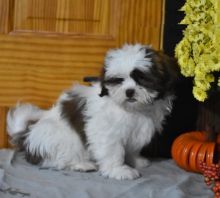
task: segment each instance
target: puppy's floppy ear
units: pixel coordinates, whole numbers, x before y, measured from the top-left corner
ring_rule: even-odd
[[[101,93],[98,95],[101,97],[109,95],[108,90],[105,86],[104,80],[105,74],[106,70],[105,72],[105,66],[102,71],[102,73],[100,77],[101,83]]]
[[[178,80],[180,77],[180,72],[178,64],[176,59],[167,55],[160,51],[156,51],[152,50],[154,51],[151,55],[153,64],[155,64],[154,71],[159,78],[160,78],[160,82],[163,86],[162,96],[163,95],[167,93],[172,93],[174,90]]]
[[[163,64],[164,69],[167,74],[164,75],[168,75],[166,79],[166,87],[168,90],[172,90],[175,87],[176,83],[180,77],[180,69],[179,67],[176,59],[167,55],[160,51],[156,53],[158,53],[158,56],[161,62],[161,64]]]

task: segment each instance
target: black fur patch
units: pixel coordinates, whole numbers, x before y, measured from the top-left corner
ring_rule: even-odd
[[[27,150],[26,149],[25,156],[26,160],[30,163],[35,165],[39,164],[43,161],[43,157],[41,155],[34,153],[32,153]]]
[[[72,128],[74,128],[80,137],[83,142],[86,142],[86,137],[84,129],[85,122],[84,119],[83,112],[85,108],[86,102],[84,99],[76,95],[71,95],[71,93],[69,93],[69,95],[70,99],[68,100],[63,101],[61,104],[61,113],[62,117],[66,119]]]
[[[102,71],[101,78],[100,76],[101,84],[101,93],[99,95],[100,97],[107,96],[109,95],[108,90],[105,86],[105,82],[104,79],[106,70],[105,69],[105,65]]]
[[[155,51],[152,49],[148,49],[147,47],[146,51],[146,55],[145,58],[151,58],[152,64],[153,64],[148,71],[144,72],[140,70],[136,69],[133,70],[130,75],[138,84],[148,89],[153,91],[156,90],[159,94],[157,98],[157,99],[162,98],[168,94],[172,93],[174,89],[175,83],[177,81],[179,74],[178,67],[176,61],[172,58],[171,58],[160,52]]]
[[[12,136],[14,137],[11,137],[10,142],[12,145],[16,145],[16,146],[19,152],[20,151],[24,151],[25,149],[25,147],[24,142],[27,136],[29,131],[27,130],[20,132]]]
[[[108,90],[105,86],[102,86],[102,89],[100,94],[98,95],[101,97],[109,95]]]
[[[154,90],[159,91],[157,92],[161,91],[162,87],[162,85],[157,81],[160,81],[160,79],[154,77],[152,73],[154,72],[144,72],[138,69],[136,69],[132,71],[131,76],[138,84],[144,87],[153,91]]]
[[[112,78],[114,77],[110,78],[108,78],[104,80],[104,84],[109,85],[116,85],[120,84],[125,80],[123,78],[117,77]]]
[[[25,157],[28,162],[32,164],[40,164],[42,162],[43,158],[44,157],[40,155],[35,153],[31,153],[28,149],[27,144],[26,146],[25,141],[27,137],[29,134],[29,127],[37,122],[37,121],[30,120],[27,125],[27,129],[21,132],[20,132],[12,137],[10,141],[13,144],[17,146],[18,151],[24,151],[25,153]]]
[[[90,82],[88,83],[95,82],[99,82],[100,81],[99,77],[95,76],[87,76],[83,78],[84,83],[85,82]]]

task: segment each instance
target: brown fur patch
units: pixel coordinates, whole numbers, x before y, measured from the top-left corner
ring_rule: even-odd
[[[172,94],[173,91],[179,75],[179,71],[178,70],[179,68],[175,60],[176,59],[171,58],[167,56],[161,52],[158,52],[152,49],[147,48],[146,50],[146,54],[145,58],[151,58],[152,66],[148,71],[144,72],[140,70],[136,69],[132,71],[131,76],[138,84],[148,89],[149,90],[156,90],[159,94],[157,98],[162,98],[169,94]]]
[[[157,78],[157,82],[160,87],[161,85],[161,91],[160,89],[161,95],[162,98],[164,95],[172,93],[174,90],[174,88],[179,77],[180,77],[180,73],[178,65],[176,59],[173,58],[168,56],[162,52],[160,51],[154,51],[153,49],[153,53],[150,55],[152,58],[153,67],[151,68],[151,72],[153,75],[153,76]]]
[[[84,129],[85,122],[84,120],[83,111],[85,108],[85,106],[86,102],[81,98],[75,95],[74,96],[70,96],[70,99],[68,100],[63,101],[61,104],[61,113],[62,117],[66,119],[72,128],[74,128],[84,143],[86,141],[86,137]]]

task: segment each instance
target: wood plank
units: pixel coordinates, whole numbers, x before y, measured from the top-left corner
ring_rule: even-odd
[[[1,0],[0,3],[0,33],[8,33],[9,25],[10,25],[9,22],[9,0]]]
[[[117,37],[117,41],[118,47],[124,43],[137,43],[150,44],[156,49],[160,49],[161,34],[162,18],[163,0],[123,0],[121,4],[121,8],[119,28],[119,34]]]
[[[10,106],[15,104],[19,100],[25,102],[31,102],[37,105],[45,107],[52,105],[63,90],[69,88],[75,80],[82,83],[84,76],[96,76],[100,74],[101,69],[105,53],[110,47],[110,42],[104,40],[100,41],[96,41],[88,39],[87,45],[83,38],[81,44],[77,39],[77,42],[65,42],[65,39],[47,38],[49,39],[34,37],[36,38],[23,38],[16,36],[16,38],[13,36],[9,38],[8,36],[0,35],[0,40],[2,44],[0,47],[0,90],[5,93],[0,98],[0,105],[5,105]],[[111,42],[111,46],[113,46],[115,42]]]
[[[8,147],[8,137],[6,131],[6,118],[7,108],[5,107],[0,106],[0,148],[4,148]]]
[[[58,35],[63,34],[71,36],[89,37],[104,38],[113,38],[115,35],[115,29],[114,27],[118,20],[114,20],[115,16],[114,14],[118,9],[118,5],[120,1],[116,0],[72,0],[15,0],[15,14],[14,28],[13,32],[17,34],[21,34],[23,35],[45,33],[52,35]]]

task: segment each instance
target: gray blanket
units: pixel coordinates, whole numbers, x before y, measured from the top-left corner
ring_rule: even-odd
[[[0,150],[0,198],[83,198],[209,198],[213,197],[213,193],[208,189],[204,183],[202,175],[187,172],[177,167],[172,160],[161,160],[153,161],[150,167],[140,170],[142,177],[136,180],[128,181],[119,181],[102,177],[98,172],[84,173],[69,171],[65,170],[59,171],[52,169],[43,169],[39,167],[28,164],[24,159],[23,153],[16,153],[12,150]]]

